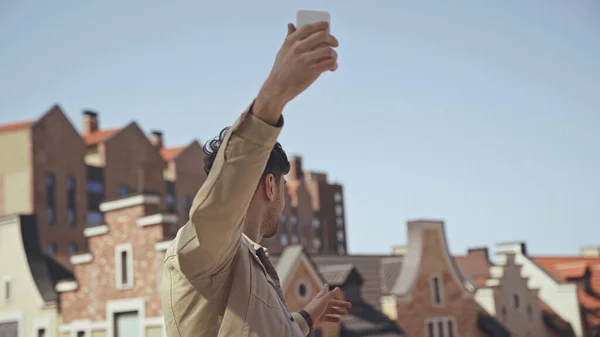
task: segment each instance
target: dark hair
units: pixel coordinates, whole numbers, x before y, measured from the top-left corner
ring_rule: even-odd
[[[276,142],[271,152],[262,176],[263,179],[268,174],[273,174],[277,179],[277,183],[279,183],[279,178],[283,175],[289,174],[290,168],[290,163],[287,156],[280,143]],[[230,127],[226,127],[221,131],[217,137],[205,143],[203,150],[205,154],[204,161],[204,170],[208,176],[213,165],[219,150],[227,133],[230,129]]]

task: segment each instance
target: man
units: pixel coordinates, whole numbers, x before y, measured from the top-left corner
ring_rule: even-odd
[[[276,140],[283,125],[282,111],[286,104],[310,86],[323,72],[337,70],[337,40],[327,32],[328,23],[322,22],[297,29],[289,23],[287,36],[277,56],[270,74],[253,103],[230,128],[222,131],[219,137],[205,146],[207,179],[196,195],[190,213],[190,220],[179,232],[166,253],[161,288],[161,295],[167,335],[171,337],[282,336],[304,337],[324,322],[339,322],[341,316],[346,315],[351,303],[343,301],[340,289],[329,290],[326,284],[305,309],[297,313],[291,313],[285,301],[276,272],[265,251],[258,243],[265,237],[271,237],[276,233],[279,218],[284,208],[285,179],[290,167],[284,151]]]

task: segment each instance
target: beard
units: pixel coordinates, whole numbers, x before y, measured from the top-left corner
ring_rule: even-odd
[[[270,238],[276,235],[278,230],[279,224],[280,212],[279,212],[274,208],[270,209],[268,214],[265,219],[265,222],[262,224],[263,238]]]

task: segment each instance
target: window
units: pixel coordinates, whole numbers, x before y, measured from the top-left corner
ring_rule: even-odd
[[[431,322],[430,321],[427,325],[428,337],[435,337],[434,324]]]
[[[46,330],[43,328],[39,328],[37,331],[37,337],[45,337],[46,335]]]
[[[297,217],[294,215],[292,215],[290,219],[290,221],[292,225],[296,225],[297,223]]]
[[[72,177],[67,177],[67,204],[68,208],[67,212],[68,218],[68,223],[70,227],[76,227],[76,188],[75,179]]]
[[[529,305],[528,304],[527,309],[528,320],[531,321],[533,320],[533,310],[531,305]]]
[[[280,224],[286,224],[287,220],[287,217],[284,213],[282,216],[281,214],[280,220]]]
[[[69,255],[72,255],[76,253],[77,251],[77,244],[72,242],[68,244],[68,251]]]
[[[103,224],[104,220],[104,215],[102,212],[93,210],[88,210],[87,219],[87,224],[92,226],[94,225],[98,225]]]
[[[344,241],[344,231],[342,230],[338,230],[337,233],[337,240],[340,241]]]
[[[129,193],[129,189],[128,187],[124,185],[120,185],[118,188],[117,193],[119,197],[124,197],[128,195]]]
[[[88,193],[101,194],[105,193],[104,192],[104,186],[102,182],[95,180],[89,180],[87,184],[87,189]]]
[[[338,228],[342,228],[344,224],[344,221],[342,217],[337,217],[336,219],[336,223],[338,227]]]
[[[337,248],[339,256],[340,255],[346,254],[345,253],[345,249],[343,244],[338,244]]]
[[[285,233],[281,233],[280,239],[281,245],[286,246],[288,243],[288,235]]]
[[[55,176],[51,173],[46,173],[45,177],[46,193],[46,221],[48,225],[54,225],[56,220],[55,207]]]
[[[342,196],[340,192],[336,192],[334,195],[334,199],[335,203],[340,203],[342,200]]]
[[[5,303],[13,302],[12,301],[12,280],[9,278],[5,278],[3,282],[3,291],[2,298]]]
[[[116,286],[117,289],[128,289],[133,287],[133,282],[134,278],[133,271],[133,261],[132,244],[120,244],[115,247],[115,262],[116,270],[115,268]]]
[[[311,293],[310,288],[307,281],[305,279],[301,279],[297,281],[295,285],[296,297],[302,301],[305,301],[310,299],[311,297]]]
[[[335,212],[336,216],[342,216],[343,214],[343,207],[340,205],[336,205],[335,208]]]
[[[506,307],[502,307],[501,311],[502,319],[505,323],[507,320],[507,311]]]
[[[518,309],[520,306],[520,300],[518,295],[516,294],[514,294],[513,297],[513,304],[515,309]]]
[[[457,336],[456,325],[455,317],[439,317],[435,318],[431,318],[426,320],[426,337],[452,337]]]
[[[320,220],[317,218],[313,218],[312,223],[314,228],[318,229],[319,227],[320,229],[321,224]]]
[[[319,238],[313,238],[313,245],[316,249],[320,249],[321,245],[321,242]]]
[[[431,289],[432,301],[435,306],[439,306],[442,305],[443,299],[442,286],[442,280],[440,276],[438,275],[433,275],[430,279],[430,285]]]
[[[57,252],[57,244],[55,243],[49,243],[46,248],[46,251],[47,255],[52,256],[54,256]]]
[[[77,333],[77,337],[85,337],[85,331],[78,331]]]
[[[298,244],[299,240],[298,235],[296,234],[292,234],[292,244]]]
[[[166,190],[165,203],[167,207],[167,211],[171,213],[176,213],[176,206],[175,187],[175,183],[173,182],[166,182]]]

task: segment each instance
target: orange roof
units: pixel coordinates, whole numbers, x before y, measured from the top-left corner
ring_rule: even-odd
[[[105,140],[121,129],[119,128],[110,128],[112,129],[99,130],[89,133],[82,133],[81,135],[87,145],[96,145],[103,142]]]
[[[590,281],[593,292],[600,295],[600,257],[585,257],[575,256],[573,257],[533,257],[534,261],[547,271],[561,283],[566,283],[569,279],[580,278],[584,276],[588,267],[590,271]],[[579,287],[578,294],[580,304],[583,308],[584,313],[589,323],[593,325],[600,325],[600,299],[586,292],[585,287]]]
[[[164,161],[169,161],[173,159],[181,153],[186,147],[187,146],[179,146],[177,147],[163,148],[159,151]]]
[[[36,121],[32,120],[28,120],[30,121],[25,121],[6,124],[4,124],[0,125],[0,132],[3,132],[16,131],[28,128]]]

